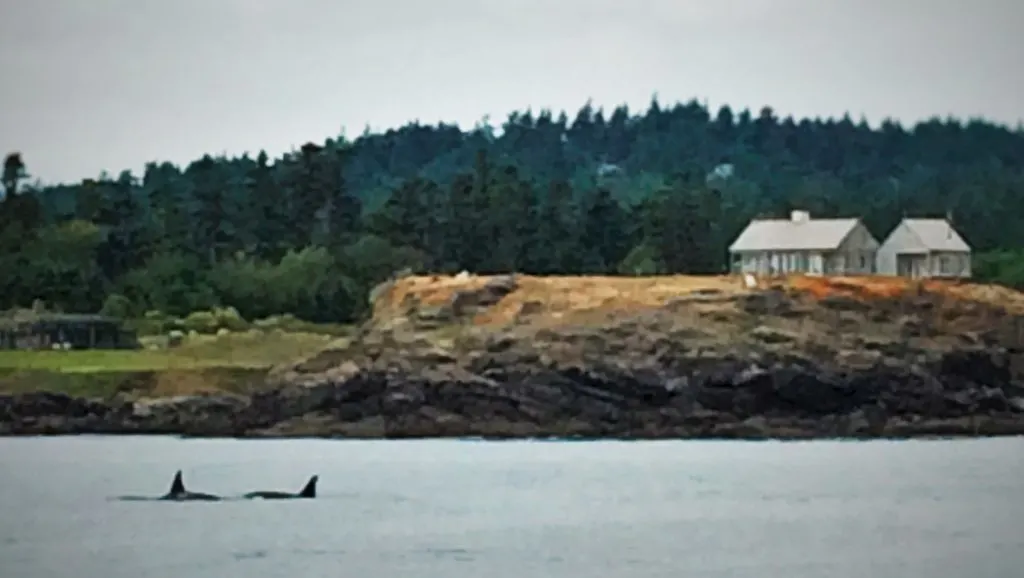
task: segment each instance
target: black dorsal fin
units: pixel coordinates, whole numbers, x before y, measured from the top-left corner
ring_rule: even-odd
[[[316,490],[318,479],[318,475],[313,475],[299,494],[299,497],[306,498],[316,498]]]
[[[169,493],[171,495],[184,494],[186,492],[182,477],[182,471],[178,470],[175,475],[170,488]]]

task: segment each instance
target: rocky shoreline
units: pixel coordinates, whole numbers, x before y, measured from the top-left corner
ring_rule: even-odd
[[[188,436],[260,438],[273,437],[400,438],[418,437],[687,439],[782,439],[1024,435],[1024,350],[1015,344],[1022,319],[967,303],[958,311],[919,304],[912,315],[904,302],[896,309],[866,309],[852,300],[821,303],[799,293],[777,291],[735,296],[701,293],[661,307],[607,320],[602,325],[563,324],[553,327],[524,323],[498,329],[451,325],[462,312],[438,326],[436,309],[372,325],[350,344],[273,373],[252,395],[204,395],[175,398],[92,400],[45,392],[0,395],[0,435],[119,434],[170,434]],[[502,297],[498,295],[475,305],[486,308]]]
[[[409,358],[361,366],[351,361],[332,374],[297,379],[295,375],[251,396],[211,395],[145,400],[92,400],[45,392],[0,397],[0,436],[99,434],[258,438],[277,437],[390,438],[479,437],[490,438],[747,439],[894,438],[929,436],[1024,436],[1024,387],[1010,378],[1012,352],[977,348],[946,353],[927,365],[883,367],[844,372],[782,359],[770,360],[706,359],[684,370],[598,366],[546,367],[543,359],[531,364],[494,365],[495,356],[480,356],[472,369],[448,361],[408,372]]]
[[[45,392],[0,396],[0,435],[121,434],[168,434],[209,437],[321,437],[368,438],[453,437],[519,438],[543,437],[647,439],[673,438],[781,439],[1024,435],[1024,389],[1002,380],[1007,367],[989,351],[966,351],[944,357],[935,371],[878,370],[841,375],[789,364],[713,363],[696,372],[669,378],[594,368],[549,369],[514,375],[495,367],[479,374],[452,372],[412,375],[385,370],[361,370],[345,378],[282,386],[249,396],[207,395],[135,401],[98,401]],[[983,378],[967,380],[964,371]]]

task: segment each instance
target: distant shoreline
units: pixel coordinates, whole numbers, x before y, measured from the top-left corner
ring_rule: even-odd
[[[1024,352],[1019,343],[1024,315],[1006,310],[1006,298],[992,288],[932,283],[926,286],[892,278],[800,278],[767,288],[746,288],[728,277],[589,278],[461,275],[454,277],[410,277],[397,280],[376,291],[373,318],[350,338],[334,340],[294,363],[231,377],[231,390],[189,391],[145,388],[104,397],[25,390],[0,397],[0,435],[73,434],[166,434],[204,437],[287,438],[690,439],[898,439],[941,436],[974,437],[1024,435]]]
[[[993,432],[953,432],[958,426],[954,423],[946,424],[950,432],[938,435],[932,425],[915,433],[912,427],[903,430],[902,434],[892,434],[888,432],[879,435],[833,436],[800,435],[772,436],[769,431],[762,437],[727,437],[705,436],[671,437],[559,437],[473,436],[430,436],[408,437],[397,436],[377,437],[356,437],[301,435],[273,435],[211,436],[138,431],[16,432],[0,431],[0,440],[17,440],[75,438],[163,438],[186,441],[236,440],[242,442],[299,441],[361,442],[419,442],[440,441],[494,443],[528,442],[537,443],[578,443],[582,444],[600,442],[642,443],[649,442],[706,442],[781,443],[839,442],[846,443],[891,442],[938,442],[1019,438],[1024,439],[1024,421],[1016,428],[1001,428]]]
[[[430,421],[422,417],[436,410],[421,408],[414,413],[390,418],[371,417],[344,421],[324,415],[306,414],[279,422],[253,410],[262,401],[238,396],[200,395],[135,402],[105,402],[41,392],[0,396],[0,437],[51,437],[85,435],[112,436],[167,436],[185,439],[319,439],[364,440],[451,439],[490,441],[594,441],[723,440],[768,441],[949,439],[1024,436],[1024,413],[977,414],[951,418],[928,418],[917,416],[872,416],[861,409],[849,415],[829,415],[818,418],[768,418],[757,416],[740,419],[730,414],[701,411],[677,415],[676,423],[654,421],[665,413],[657,410],[636,411],[633,417],[641,425],[631,427],[569,419],[543,424],[488,419],[485,414],[478,420],[452,415],[446,420]]]
[[[0,440],[48,439],[89,437],[117,439],[128,438],[164,438],[184,441],[223,440],[252,441],[329,441],[334,442],[357,441],[403,442],[408,441],[449,441],[495,443],[530,442],[539,443],[584,443],[607,442],[635,443],[654,442],[700,442],[791,443],[830,442],[853,443],[920,441],[955,441],[1024,438],[1024,423],[1018,431],[1003,431],[999,433],[977,434],[965,433],[961,434],[907,433],[901,435],[885,434],[874,436],[817,436],[763,437],[552,437],[478,436],[372,437],[351,437],[304,435],[207,436],[186,434],[137,432],[127,433],[0,433]]]

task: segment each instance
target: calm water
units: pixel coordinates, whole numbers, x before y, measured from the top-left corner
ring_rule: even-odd
[[[178,440],[174,438],[69,438],[0,439],[0,576],[13,578],[74,577],[116,578],[425,577],[617,577],[1018,578],[1024,575],[1024,439],[856,443],[596,442],[592,443],[432,441],[399,442]],[[321,474],[320,497],[316,501],[188,503],[110,501],[123,494],[162,494],[179,466],[190,489],[235,495],[257,488],[298,490],[312,472]]]

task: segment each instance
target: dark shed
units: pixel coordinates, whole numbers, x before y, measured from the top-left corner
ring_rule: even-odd
[[[48,313],[32,314],[0,319],[0,349],[51,349],[65,344],[73,349],[129,349],[138,347],[138,341],[134,332],[124,328],[120,319],[99,315]]]

